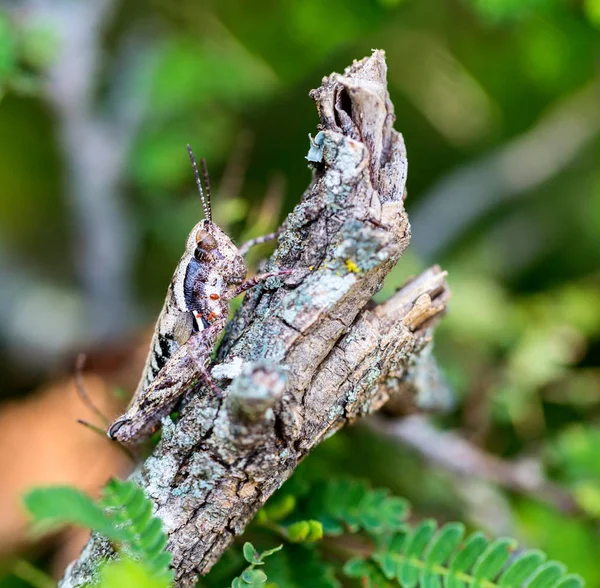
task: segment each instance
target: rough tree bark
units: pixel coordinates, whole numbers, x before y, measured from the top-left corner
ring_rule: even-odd
[[[314,447],[344,425],[383,406],[394,393],[404,393],[411,387],[402,384],[430,339],[432,327],[445,308],[448,295],[444,273],[435,266],[402,287],[389,301],[374,307],[370,301],[409,243],[410,230],[403,204],[407,165],[403,138],[392,127],[395,118],[386,85],[386,66],[383,52],[375,51],[372,56],[350,65],[343,75],[334,74],[323,79],[322,87],[311,92],[320,116],[320,129],[308,156],[314,163],[314,178],[302,199],[284,223],[278,246],[266,268],[285,267],[294,270],[282,286],[278,279],[248,294],[221,344],[215,375],[232,381],[221,400],[203,388],[190,396],[176,424],[165,418],[161,443],[133,476],[152,500],[168,534],[178,586],[193,586],[197,575],[206,573],[274,491],[293,473],[295,467]],[[99,558],[110,555],[110,547],[99,537],[92,538],[78,559],[67,571],[62,586],[80,586],[92,577]]]

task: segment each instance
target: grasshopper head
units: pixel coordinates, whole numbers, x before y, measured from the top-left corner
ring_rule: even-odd
[[[229,236],[213,222],[205,219],[196,224],[188,236],[186,247],[187,254],[206,266],[209,271],[218,271],[226,284],[239,284],[246,278],[247,270],[245,262],[238,249]]]
[[[239,284],[246,278],[247,270],[244,260],[237,248],[225,232],[220,229],[212,220],[210,180],[205,160],[201,160],[204,179],[204,189],[200,176],[197,165],[190,146],[188,144],[187,148],[194,172],[204,212],[205,219],[197,224],[191,231],[186,244],[186,254],[192,256],[199,262],[206,265],[206,272],[216,272],[223,280],[226,285]]]

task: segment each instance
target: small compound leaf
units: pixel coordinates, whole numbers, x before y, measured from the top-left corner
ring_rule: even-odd
[[[462,548],[455,555],[450,564],[450,572],[446,579],[445,588],[463,588],[465,585],[463,581],[459,579],[460,573],[467,572],[472,567],[488,545],[488,541],[482,534],[478,532],[471,535],[467,540]]]
[[[514,550],[517,546],[517,542],[511,538],[500,538],[493,542],[478,559],[473,569],[473,575],[477,581],[473,585],[474,588],[479,588],[482,584],[481,580],[493,580],[500,571]]]
[[[396,553],[385,552],[372,555],[372,559],[377,562],[381,569],[383,574],[389,581],[395,578],[397,573],[399,557]]]
[[[440,576],[431,570],[426,570],[422,573],[419,588],[441,588],[441,583]]]
[[[146,527],[140,531],[140,537],[138,543],[139,549],[145,553],[149,551],[154,551],[157,545],[162,542],[166,544],[166,537],[162,527],[162,521],[156,517],[151,519]]]
[[[151,570],[157,575],[161,577],[168,577],[172,580],[173,576],[173,572],[170,568],[172,561],[172,554],[167,551],[163,551],[158,555],[151,559],[146,559],[149,569]]]
[[[546,559],[546,555],[542,552],[537,550],[532,550],[520,555],[505,571],[502,575],[499,581],[499,588],[518,588],[529,578],[530,578],[539,567]]]
[[[557,562],[548,562],[539,568],[539,569],[527,584],[527,588],[553,588],[557,581],[565,574],[566,570],[565,566]]]
[[[135,496],[137,491],[141,492],[143,497],[143,492],[134,482],[118,480],[113,478],[106,485],[102,492],[103,500],[108,507],[113,506],[122,507],[131,503]]]
[[[442,528],[438,532],[427,548],[425,555],[425,560],[427,569],[431,569],[436,564],[443,564],[454,552],[462,539],[465,531],[465,526],[461,523],[449,523]]]
[[[358,558],[353,558],[345,562],[343,569],[343,573],[347,576],[353,578],[360,578],[364,577],[368,575],[370,571],[370,564],[366,561],[362,559]]]
[[[557,583],[553,588],[584,588],[585,584],[584,580],[579,575],[573,574],[569,574]]]
[[[413,560],[419,560],[424,550],[434,534],[438,524],[430,518],[420,523],[406,540],[403,559],[398,566],[398,579],[403,587],[410,588],[417,586],[419,578],[419,573],[422,566],[417,566]]]

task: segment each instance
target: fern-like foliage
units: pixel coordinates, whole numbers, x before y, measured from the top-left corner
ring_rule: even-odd
[[[221,572],[217,569],[201,582],[202,586],[223,586],[222,578],[214,582],[224,570],[229,578],[235,569],[239,574],[231,583],[232,588],[263,587],[267,585],[267,575],[262,569],[267,557],[268,586],[283,588],[338,588],[342,585],[337,577],[343,572],[349,580],[357,579],[361,586],[376,588],[403,587],[408,588],[581,588],[584,584],[579,576],[567,573],[565,566],[557,561],[546,561],[546,555],[536,550],[518,552],[515,539],[502,538],[490,541],[479,532],[466,537],[463,523],[450,523],[439,528],[435,521],[428,519],[412,527],[406,521],[409,510],[406,502],[383,489],[370,489],[364,483],[348,478],[296,487],[295,494],[284,488],[259,514],[248,532],[259,531],[262,540],[274,534],[285,541],[285,546],[259,551],[247,541],[237,559],[225,555]],[[122,554],[121,560],[107,564],[99,574],[101,588],[135,584],[147,588],[165,588],[172,585],[171,556],[166,550],[167,538],[158,519],[152,516],[151,503],[134,483],[112,480],[104,490],[101,500],[95,502],[81,492],[69,487],[37,489],[25,496],[26,506],[38,521],[54,524],[71,523],[84,525],[108,537]]]
[[[124,549],[135,559],[142,561],[150,572],[157,577],[164,578],[169,584],[172,580],[172,573],[169,568],[172,560],[171,554],[166,550],[167,537],[162,528],[162,523],[160,519],[152,516],[152,503],[145,495],[142,489],[133,482],[112,479],[104,489],[101,503],[105,508],[114,525],[119,529],[125,538],[123,545]]]
[[[464,540],[465,528],[461,523],[448,523],[438,530],[436,521],[426,520],[413,528],[394,535],[376,552],[369,558],[355,558],[348,561],[344,567],[345,574],[350,577],[360,578],[368,587],[392,586],[434,588],[581,588],[584,584],[579,576],[566,573],[565,565],[553,561],[547,562],[545,554],[536,550],[526,551],[516,556],[517,543],[514,539],[502,538],[490,542],[480,533],[474,533]]]
[[[398,531],[404,528],[404,522],[409,513],[408,503],[402,498],[391,496],[389,490],[381,488],[371,489],[362,481],[345,478],[316,483],[306,492],[302,491],[299,496],[284,493],[278,497],[259,514],[258,522],[278,522],[291,531],[299,522],[310,523],[315,521],[321,524],[322,535],[336,536],[364,531],[374,536]]]
[[[248,534],[257,533],[263,542],[271,532],[284,541],[284,548],[272,556],[259,576],[247,576],[247,583],[241,583],[243,575],[236,579],[236,588],[249,585],[251,579],[258,585],[276,588],[291,588],[309,586],[313,588],[338,588],[343,585],[377,588],[560,588],[581,588],[584,584],[579,576],[568,574],[564,565],[547,559],[543,552],[535,550],[519,552],[515,539],[503,538],[490,541],[480,532],[466,537],[463,523],[450,523],[439,528],[436,522],[428,519],[415,526],[408,524],[409,506],[405,500],[394,496],[384,489],[371,489],[361,481],[343,478],[334,480],[305,483],[297,480],[283,487],[264,507],[248,530]],[[212,572],[200,585],[212,587],[223,585]],[[344,583],[340,582],[343,574],[347,577]]]
[[[82,492],[74,488],[64,486],[33,489],[24,498],[25,505],[36,521],[47,527],[65,524],[77,524],[88,528],[101,534],[111,540],[122,554],[139,562],[158,585],[167,587],[172,583],[173,575],[170,569],[171,555],[166,549],[167,537],[162,528],[161,520],[152,516],[152,504],[140,488],[132,481],[111,480],[105,488],[99,501],[94,501]]]

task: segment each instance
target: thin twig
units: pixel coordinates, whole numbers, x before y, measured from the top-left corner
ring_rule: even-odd
[[[420,415],[416,415],[401,419],[392,419],[376,416],[367,421],[369,428],[415,451],[429,462],[459,476],[476,477],[505,488],[545,502],[566,513],[577,513],[581,511],[568,490],[546,479],[541,470],[540,464],[528,460],[518,461],[507,461],[487,453],[473,445],[453,431],[440,431],[433,426],[428,418]]]
[[[419,199],[412,211],[411,220],[415,235],[413,246],[418,253],[426,259],[431,259],[440,253],[459,235],[463,234],[467,226],[503,202],[525,194],[553,178],[571,164],[582,151],[595,140],[600,132],[600,102],[598,98],[598,89],[595,83],[582,88],[558,102],[528,131],[495,150],[452,171],[434,184],[432,188]]]

